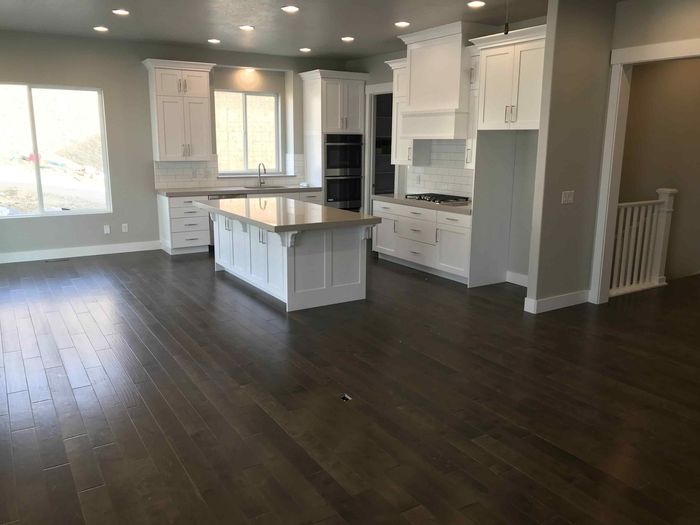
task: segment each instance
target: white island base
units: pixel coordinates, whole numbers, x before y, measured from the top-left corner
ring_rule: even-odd
[[[379,221],[372,217],[282,198],[264,199],[230,199],[236,202],[227,207],[223,203],[215,210],[213,200],[206,203],[214,221],[215,251],[215,270],[229,273],[284,302],[288,311],[292,311],[364,299],[366,295],[366,271],[367,241],[371,225]],[[263,203],[265,213],[277,207],[270,224],[260,219],[262,215],[253,213]],[[322,216],[347,217],[339,214],[348,214],[346,221],[323,221]],[[245,203],[247,207],[246,214],[256,218],[238,216],[230,210],[238,210],[238,215],[244,215],[240,210]],[[314,217],[322,218],[313,223]],[[280,215],[287,216],[280,221]]]

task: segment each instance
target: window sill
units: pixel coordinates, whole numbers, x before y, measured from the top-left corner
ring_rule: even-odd
[[[9,219],[23,219],[46,218],[51,218],[72,216],[101,215],[112,214],[114,210],[108,209],[104,210],[97,210],[75,211],[52,212],[48,212],[37,214],[28,214],[6,215],[0,215],[0,220]]]

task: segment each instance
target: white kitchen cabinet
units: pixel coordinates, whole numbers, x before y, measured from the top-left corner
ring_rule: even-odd
[[[267,252],[267,240],[268,232],[256,226],[249,225],[250,235],[250,249],[251,271],[251,278],[254,282],[265,285],[268,279]]]
[[[444,225],[438,225],[437,230],[437,255],[436,268],[443,271],[460,275],[468,276],[470,237],[470,229]]]
[[[368,75],[364,73],[358,73],[322,70],[299,73],[304,83],[304,134],[329,133],[364,134],[364,117],[365,83]]]
[[[396,229],[396,218],[390,218],[382,215],[382,222],[374,226],[374,230],[372,240],[373,250],[383,254],[394,255],[396,252],[396,243],[397,237],[395,229]]]
[[[440,211],[384,201],[373,200],[373,215],[381,217],[383,221],[374,227],[372,246],[372,250],[396,262],[407,261],[426,271],[434,270],[433,273],[462,282],[467,282],[471,242],[471,216],[447,211]]]
[[[233,267],[233,243],[232,220],[221,215],[217,215],[215,225],[215,235],[216,239],[215,246],[215,260],[218,266],[217,269],[226,269],[231,270]]]
[[[430,164],[431,145],[430,141],[415,141],[402,135],[403,114],[408,104],[408,77],[406,59],[399,59],[385,62],[393,70],[393,85],[392,130],[391,163],[395,165],[414,166],[426,166]]]
[[[465,154],[465,169],[475,169],[475,165],[477,141],[478,106],[479,94],[478,89],[472,89],[470,92],[469,106],[470,110],[468,121]]]
[[[237,220],[232,220],[232,230],[233,238],[232,242],[233,260],[233,267],[236,272],[249,275],[251,270],[250,243],[250,233],[248,224]]]
[[[149,83],[154,161],[207,161],[213,159],[209,78],[210,71],[214,64],[208,64],[147,59],[144,63],[149,71]]]
[[[472,42],[480,49],[479,72],[479,107],[478,130],[538,129],[539,125],[544,61],[544,25],[510,32],[508,35],[494,35],[473,39]]]
[[[209,216],[207,212],[193,205],[193,197],[169,197],[162,195],[158,195],[157,200],[160,240],[162,249],[171,255],[175,255],[202,252],[208,251],[211,240],[209,225]]]

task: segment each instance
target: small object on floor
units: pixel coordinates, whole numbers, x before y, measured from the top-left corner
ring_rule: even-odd
[[[346,393],[343,393],[341,396],[341,400],[345,401],[349,401],[353,398]]]

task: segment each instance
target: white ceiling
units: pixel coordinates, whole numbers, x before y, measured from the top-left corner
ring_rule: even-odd
[[[219,38],[223,43],[217,47],[224,49],[288,56],[300,56],[299,47],[312,47],[311,56],[353,58],[400,50],[403,46],[397,35],[460,20],[501,26],[505,16],[505,0],[486,0],[487,6],[477,10],[468,8],[465,0],[0,0],[0,28],[35,32],[93,36],[105,39],[147,40],[205,45],[208,38]],[[517,21],[546,15],[547,0],[510,0],[511,21]],[[288,4],[297,5],[301,10],[292,16],[279,9]],[[127,17],[118,17],[110,12],[116,8],[126,8],[132,13]],[[110,28],[109,33],[97,35],[91,28],[102,24]],[[412,26],[403,30],[396,28],[393,23],[400,20],[410,21]],[[257,30],[247,33],[239,30],[238,25],[253,24]],[[357,39],[351,44],[340,42],[340,36],[351,35]]]

